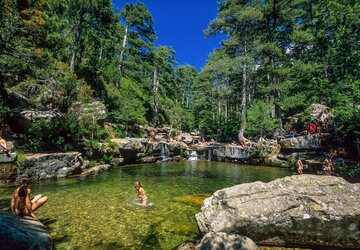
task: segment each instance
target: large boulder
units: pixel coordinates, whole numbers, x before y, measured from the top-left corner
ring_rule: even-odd
[[[320,149],[321,147],[321,141],[318,134],[312,134],[314,135],[309,135],[299,136],[291,138],[285,139],[280,140],[281,149],[284,150],[297,150],[316,149]]]
[[[201,233],[205,234],[209,232],[225,232],[231,234],[237,234],[246,236],[260,244],[311,246],[342,248],[358,248],[360,244],[360,184],[350,184],[340,177],[308,175],[297,175],[276,180],[268,183],[258,182],[243,184],[216,191],[211,198],[205,199],[200,213],[196,214],[196,219]]]
[[[6,142],[6,144],[8,149],[6,152],[0,145],[0,165],[3,164],[12,163],[16,160],[17,156],[16,152],[14,151],[15,149],[13,145],[13,142],[9,141]]]
[[[31,107],[30,106],[30,103],[26,97],[22,95],[15,92],[10,92],[8,95],[7,102],[8,106],[12,109],[18,108],[22,109]]]
[[[329,118],[332,114],[332,110],[328,107],[324,105],[316,103],[314,104],[312,104],[309,108],[310,114],[310,118],[311,116],[312,120],[317,120],[324,123],[325,119],[329,119]]]
[[[25,155],[26,160],[22,162],[18,169],[18,178],[21,178],[21,176],[28,176],[33,180],[65,177],[70,175],[79,174],[83,172],[88,166],[87,162],[83,160],[81,153],[77,152],[68,152],[64,153],[48,153]]]
[[[233,234],[229,234],[222,232],[210,232],[206,234],[200,239],[199,238],[195,239],[192,239],[185,242],[174,248],[174,250],[187,250],[191,249],[202,250],[254,250],[260,249],[256,245],[254,241],[252,241],[249,237]]]
[[[8,122],[12,129],[18,132],[27,132],[31,126],[34,122],[40,119],[44,119],[49,122],[50,127],[51,132],[60,132],[62,122],[64,118],[61,114],[55,111],[45,111],[33,109],[13,109],[7,113],[7,117],[6,118]]]
[[[52,249],[52,241],[51,237],[47,231],[45,226],[39,221],[33,219],[29,217],[23,217],[7,213],[0,213],[0,249],[12,249],[23,250],[34,249],[43,250]]]
[[[254,241],[252,241],[249,237],[233,234],[229,234],[222,232],[210,232],[205,235],[204,235],[199,244],[200,245],[197,245],[195,249],[204,250],[235,250],[233,249],[242,250],[254,250],[259,249],[256,245]]]
[[[249,159],[251,156],[251,152],[253,152],[249,149],[239,146],[222,145],[214,149],[213,150],[213,156],[218,158],[219,159],[228,159],[233,160],[235,159],[240,160]]]

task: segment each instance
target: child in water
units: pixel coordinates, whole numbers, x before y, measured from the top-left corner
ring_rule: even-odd
[[[138,196],[140,199],[139,205],[146,206],[147,204],[147,197],[143,188],[142,189],[142,184],[139,182],[135,182],[135,187],[138,192]]]

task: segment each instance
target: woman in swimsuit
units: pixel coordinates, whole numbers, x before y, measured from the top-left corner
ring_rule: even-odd
[[[28,188],[29,178],[27,177],[23,177],[20,182],[21,186],[14,191],[12,195],[11,206],[11,211],[13,214],[17,214],[23,216],[29,216],[35,218],[33,219],[37,219],[37,218],[34,213],[34,211],[40,207],[45,203],[47,202],[48,198],[44,196],[43,198],[41,194],[35,196],[31,201],[30,198],[31,190],[32,189]]]
[[[143,188],[142,189],[142,184],[139,182],[135,182],[135,187],[138,192],[138,196],[140,199],[139,205],[146,206],[147,204],[147,197]]]

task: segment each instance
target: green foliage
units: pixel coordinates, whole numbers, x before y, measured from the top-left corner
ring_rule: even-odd
[[[91,160],[90,162],[89,160],[89,167],[94,167],[96,165],[96,161],[95,160]]]
[[[122,126],[117,124],[113,125],[112,127],[116,138],[124,138],[126,134],[126,132]]]
[[[271,118],[270,116],[271,110],[270,105],[265,102],[260,100],[261,101],[254,102],[247,111],[247,130],[246,132],[251,135],[255,135],[259,134],[261,138],[262,136],[263,138],[264,134],[276,128],[277,127],[278,119]]]
[[[64,151],[67,152],[73,150],[73,146],[70,144],[65,144],[63,148]]]
[[[101,164],[106,163],[111,163],[114,159],[114,158],[113,154],[109,154],[108,156],[108,154],[104,154],[103,159],[102,158],[103,163]]]
[[[45,148],[48,147],[52,140],[51,139],[56,131],[54,131],[50,124],[48,120],[41,118],[32,123],[30,129],[29,127],[28,133],[24,136],[28,143],[26,146],[29,151],[35,152]]]
[[[23,152],[18,150],[16,150],[17,160],[16,159],[17,166],[20,166],[26,162],[26,159]]]
[[[100,149],[100,145],[98,141],[96,140],[86,140],[85,142],[85,146],[93,149]]]

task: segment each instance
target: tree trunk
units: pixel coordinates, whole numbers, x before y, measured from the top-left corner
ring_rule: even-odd
[[[125,28],[125,32],[122,45],[122,49],[120,53],[120,56],[118,68],[118,73],[121,77],[122,73],[122,62],[124,57],[125,49],[126,45],[127,45],[128,29],[128,24],[126,24]]]
[[[85,12],[83,8],[80,8],[79,15],[78,19],[76,32],[75,36],[75,40],[73,46],[73,51],[71,59],[70,66],[71,70],[74,71],[75,64],[76,52],[78,48],[78,45],[80,37],[82,22],[82,18]]]
[[[158,111],[158,104],[156,94],[157,96],[159,81],[157,74],[157,68],[155,67],[153,79],[153,87],[154,103],[154,112],[157,113]]]
[[[221,137],[222,133],[221,120],[221,103],[220,90],[220,86],[218,86],[218,112],[219,120],[218,118],[219,126],[218,124],[219,128],[219,134]]]
[[[245,140],[244,134],[246,123],[246,101],[247,77],[247,61],[245,60],[243,64],[243,78],[242,76],[243,81],[242,98],[242,107],[241,113],[242,117],[241,126],[238,133],[238,139],[240,143],[245,142],[246,138]],[[244,45],[244,57],[246,57],[247,53],[247,44],[245,40]]]

